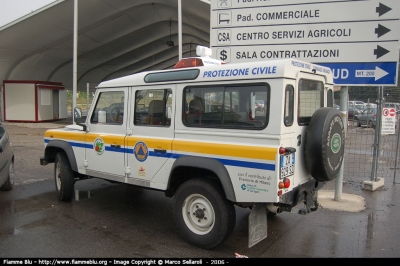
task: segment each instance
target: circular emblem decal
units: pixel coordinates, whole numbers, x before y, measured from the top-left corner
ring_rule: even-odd
[[[335,133],[332,138],[331,141],[331,149],[333,153],[336,153],[340,150],[341,146],[341,138],[339,134],[337,133]]]
[[[134,147],[133,151],[137,160],[141,162],[145,161],[147,159],[148,155],[148,148],[144,142],[137,142],[135,146]]]
[[[94,140],[94,144],[93,147],[97,154],[101,155],[104,151],[105,147],[104,142],[101,138],[97,138]]]

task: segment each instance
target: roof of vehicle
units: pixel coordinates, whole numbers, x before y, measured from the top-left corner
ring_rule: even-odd
[[[148,74],[160,73],[160,76],[170,72],[186,71],[196,69],[200,70],[196,78],[192,78],[191,80],[201,81],[222,80],[232,80],[262,78],[292,78],[297,77],[297,72],[307,72],[313,74],[315,68],[315,73],[326,76],[326,84],[333,84],[333,74],[330,68],[325,67],[293,59],[283,59],[281,60],[263,61],[253,62],[218,65],[209,65],[198,67],[157,71],[151,71],[138,73],[100,83],[98,88],[109,87],[120,87],[136,85],[148,85],[150,82],[145,82],[145,78]],[[175,83],[185,82],[188,80],[180,79],[180,81],[172,80]],[[152,82],[154,85],[161,82]]]

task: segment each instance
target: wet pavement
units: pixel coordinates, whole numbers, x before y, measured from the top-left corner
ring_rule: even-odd
[[[172,199],[165,197],[163,192],[139,188],[123,184],[118,184],[98,179],[90,179],[77,182],[75,186],[76,191],[74,199],[68,203],[57,201],[53,176],[53,165],[39,166],[39,158],[44,155],[43,134],[47,128],[63,127],[71,121],[66,120],[53,123],[3,123],[9,133],[16,157],[16,185],[12,191],[0,193],[0,253],[2,258],[42,258],[46,257],[79,258],[234,258],[234,252],[255,258],[400,258],[400,200],[399,185],[386,178],[383,186],[374,191],[364,190],[363,181],[353,177],[344,179],[343,186],[342,201],[333,201],[335,182],[328,182],[319,194],[320,207],[317,211],[304,216],[296,213],[282,213],[273,217],[268,217],[268,238],[248,249],[248,216],[250,210],[237,207],[236,227],[230,238],[222,245],[213,250],[205,250],[194,247],[184,242],[177,232],[173,221],[172,206]]]

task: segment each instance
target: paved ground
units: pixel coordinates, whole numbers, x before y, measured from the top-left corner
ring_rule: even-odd
[[[268,238],[250,249],[247,247],[248,209],[237,208],[237,217],[235,231],[223,246],[211,251],[198,249],[184,242],[176,232],[171,216],[171,200],[165,197],[162,192],[139,189],[131,186],[113,184],[103,180],[95,179],[80,181],[76,183],[77,194],[71,203],[65,204],[58,202],[54,196],[53,165],[39,166],[39,159],[43,154],[43,133],[48,128],[64,127],[72,121],[65,120],[52,123],[3,123],[9,133],[16,156],[16,186],[11,192],[0,192],[0,253],[2,258],[21,257],[131,257],[150,258],[154,257],[231,258],[235,252],[254,258],[328,257],[337,258],[343,257],[352,258],[364,257],[369,258],[400,257],[400,199],[399,184],[394,184],[391,179],[384,180],[384,185],[373,192],[364,189],[362,180],[346,177],[342,188],[341,201],[334,201],[335,182],[329,182],[319,193],[320,208],[315,212],[304,216],[292,213],[282,213],[268,220]]]

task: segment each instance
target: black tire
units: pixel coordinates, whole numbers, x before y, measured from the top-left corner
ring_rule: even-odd
[[[373,122],[370,120],[368,123],[368,128],[374,128]]]
[[[344,153],[345,133],[343,121],[341,117],[341,113],[335,108],[319,108],[312,117],[307,129],[306,138],[305,157],[308,170],[314,179],[323,182],[335,179],[342,165]]]
[[[13,189],[14,183],[14,161],[12,160],[10,165],[9,167],[7,181],[1,186],[1,190],[5,191],[9,191]]]
[[[70,166],[69,160],[64,152],[60,152],[56,154],[55,161],[54,173],[56,189],[58,194],[58,199],[61,201],[70,201],[74,194],[74,182],[75,184],[74,173]]]
[[[173,209],[175,222],[182,237],[190,244],[206,249],[213,249],[227,240],[233,231],[236,220],[236,213],[233,203],[226,199],[223,190],[219,185],[214,183],[210,180],[204,179],[191,179],[182,184],[177,191],[173,200]]]

